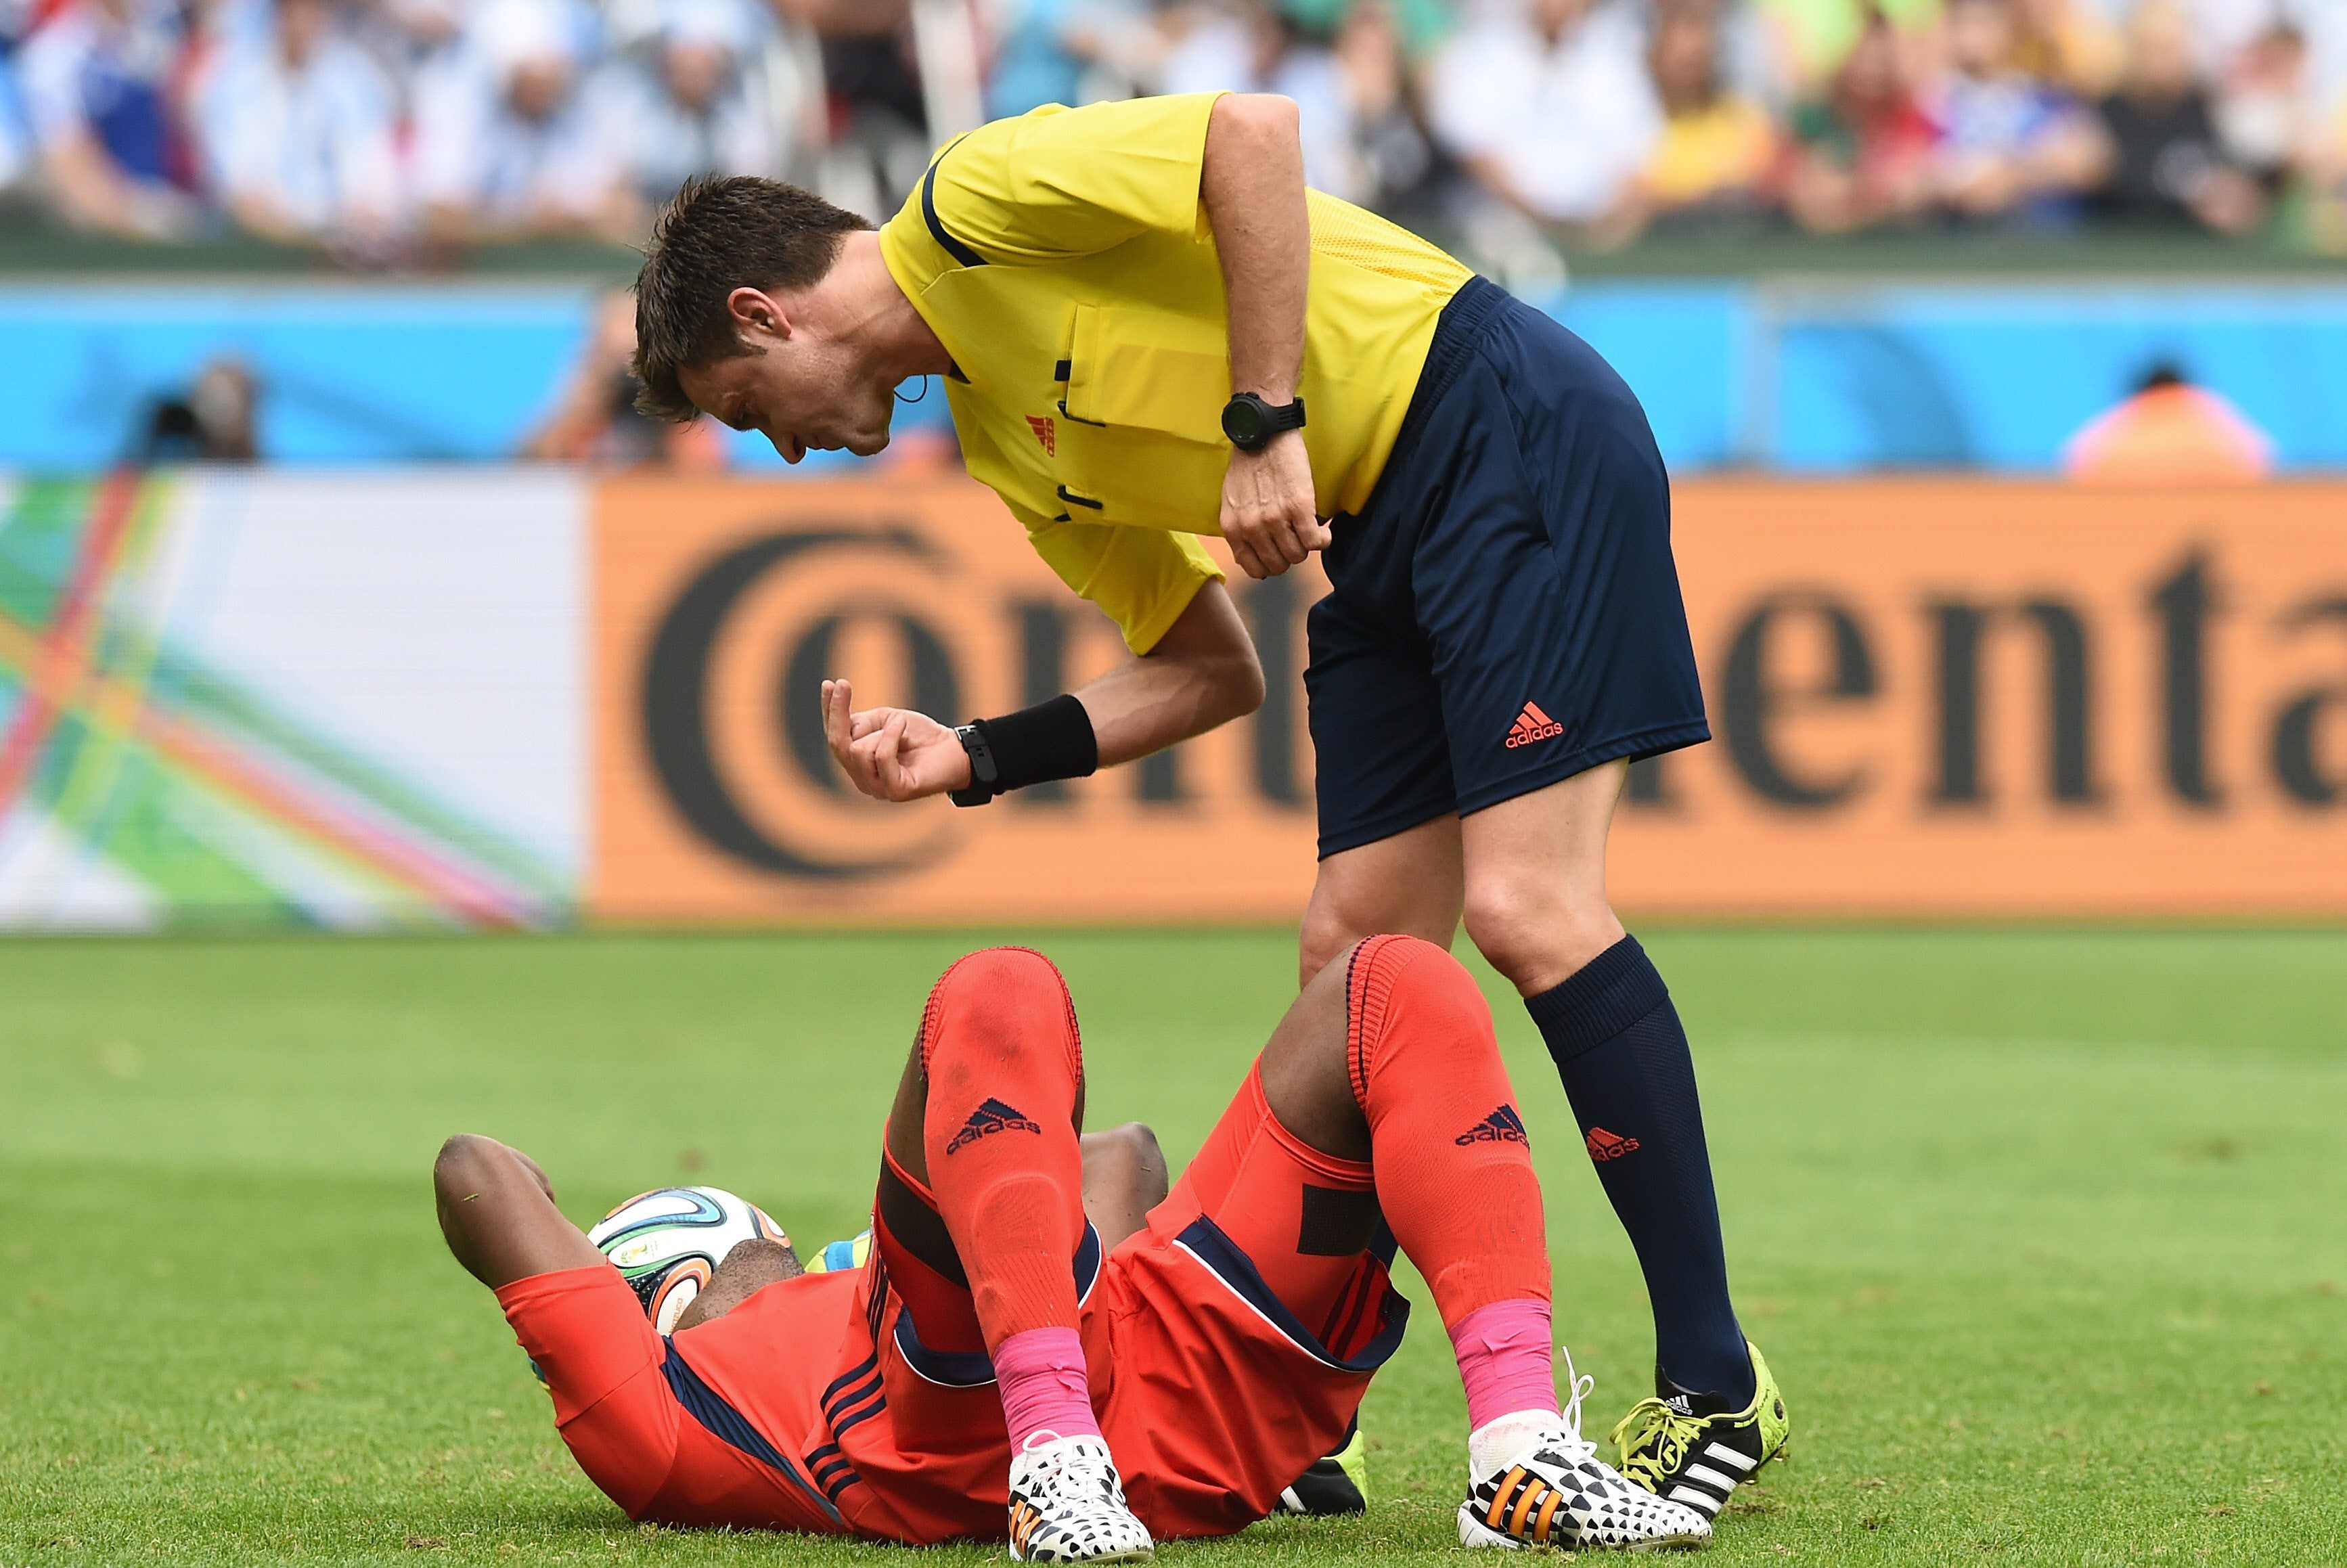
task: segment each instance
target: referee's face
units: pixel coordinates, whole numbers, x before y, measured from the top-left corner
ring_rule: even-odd
[[[748,354],[680,370],[679,384],[698,408],[735,430],[764,433],[785,461],[796,464],[810,450],[846,450],[860,456],[873,456],[887,447],[894,405],[894,380],[863,364],[846,344],[800,326],[786,334],[753,329],[743,333]]]

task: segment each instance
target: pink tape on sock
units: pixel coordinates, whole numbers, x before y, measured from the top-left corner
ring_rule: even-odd
[[[1466,1394],[1471,1431],[1505,1415],[1529,1409],[1556,1412],[1559,1409],[1553,1378],[1551,1304],[1542,1299],[1522,1298],[1493,1303],[1470,1313],[1450,1330]]]
[[[1061,1437],[1102,1435],[1090,1402],[1086,1364],[1080,1337],[1073,1328],[1045,1327],[1013,1334],[994,1349],[992,1358],[1013,1453],[1020,1451],[1035,1433],[1045,1430]]]

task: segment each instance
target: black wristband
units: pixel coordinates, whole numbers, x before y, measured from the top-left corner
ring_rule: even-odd
[[[999,794],[1042,782],[1091,776],[1098,768],[1098,742],[1089,715],[1081,701],[1072,694],[1064,694],[1031,707],[974,723],[991,753],[998,772],[992,793]]]

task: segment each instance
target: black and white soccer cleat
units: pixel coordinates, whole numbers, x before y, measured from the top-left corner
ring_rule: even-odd
[[[1633,1484],[1596,1457],[1595,1445],[1581,1438],[1579,1408],[1592,1379],[1573,1377],[1567,1361],[1572,1397],[1551,1430],[1534,1434],[1516,1453],[1485,1474],[1474,1477],[1458,1516],[1461,1544],[1470,1548],[1646,1551],[1701,1546],[1712,1536],[1710,1521],[1702,1513]]]
[[[1107,1563],[1147,1561],[1153,1556],[1153,1542],[1145,1526],[1129,1511],[1109,1447],[1094,1435],[1063,1438],[1040,1433],[1012,1459],[1010,1478],[1010,1555],[1014,1562],[1054,1563]]]

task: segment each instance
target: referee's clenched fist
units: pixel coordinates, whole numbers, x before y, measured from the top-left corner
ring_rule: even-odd
[[[1241,569],[1255,579],[1277,576],[1329,545],[1330,530],[1316,515],[1310,460],[1300,434],[1289,433],[1276,437],[1260,452],[1234,451],[1222,490],[1220,528]]]

